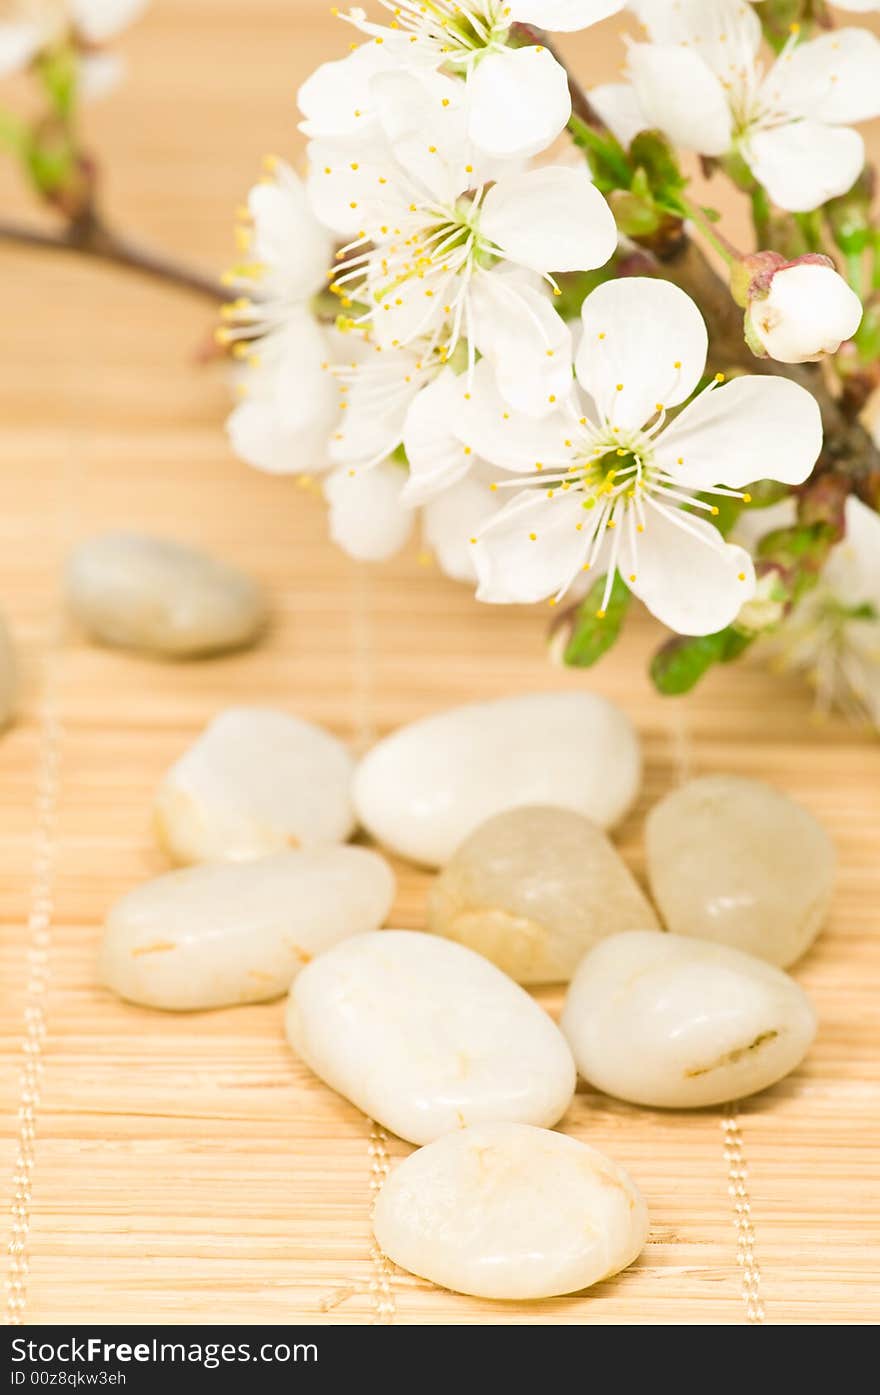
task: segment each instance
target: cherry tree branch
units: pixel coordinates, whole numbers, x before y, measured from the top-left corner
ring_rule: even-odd
[[[17,221],[0,220],[0,242],[38,249],[74,253],[113,264],[216,301],[225,300],[226,292],[217,279],[164,254],[130,240],[109,227],[97,213],[90,211],[72,221],[60,232],[49,232]]]

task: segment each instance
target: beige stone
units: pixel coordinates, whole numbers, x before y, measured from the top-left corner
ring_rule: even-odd
[[[759,781],[717,774],[693,780],[666,796],[651,812],[645,825],[649,876],[652,894],[669,931],[719,941],[786,968],[806,952],[826,919],[833,888],[836,856],[830,838],[810,813],[781,792]]]
[[[100,980],[129,1001],[161,1009],[193,1010],[268,1000],[286,992],[299,971],[317,955],[347,936],[375,929],[384,921],[393,900],[395,881],[389,865],[376,853],[359,847],[339,846],[287,852],[245,863],[209,863],[174,871],[138,886],[114,905],[108,915],[100,959]]]
[[[569,1047],[547,1012],[489,961],[466,948],[422,932],[388,930],[348,938],[311,962],[294,981],[287,1010],[286,1031],[293,1049],[318,1076],[372,1118],[410,1142],[423,1144],[455,1129],[490,1120],[510,1120],[545,1126],[558,1122],[572,1100],[576,1072]]]
[[[287,849],[346,841],[355,828],[350,792],[353,760],[343,743],[322,728],[274,708],[229,708],[217,716],[169,770],[157,790],[155,820],[158,839],[176,861],[184,863],[222,859],[243,860]]]
[[[499,1122],[452,1132],[406,1158],[390,1175],[379,1196],[373,1220],[375,1237],[382,1251],[402,1268],[447,1288],[482,1298],[514,1300],[540,1299],[581,1290],[625,1268],[639,1255],[647,1235],[647,1209],[639,1190],[623,1168],[598,1150],[563,1134],[520,1124]]]
[[[112,532],[86,540],[73,553],[67,567],[66,586],[69,609],[81,625],[100,643],[176,658],[199,657],[252,644],[264,627],[267,619],[266,599],[257,583],[228,564],[174,540],[129,532]]]
[[[817,1030],[815,1015],[807,996],[786,973],[760,959],[705,940],[659,932],[634,931],[605,939],[585,956],[571,984],[560,1023],[583,1077],[602,1092],[641,1105],[684,1108],[721,1104],[748,1096],[777,1082],[800,1064]]]
[[[605,936],[629,929],[659,929],[656,914],[606,835],[588,819],[571,811],[534,805],[504,812],[486,822],[466,839],[431,888],[428,898],[428,928],[434,933],[458,941],[486,956],[512,977],[525,984],[569,980],[586,950]]]

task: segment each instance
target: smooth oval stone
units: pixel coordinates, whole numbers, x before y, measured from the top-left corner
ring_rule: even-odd
[[[786,968],[809,948],[826,918],[833,889],[836,856],[828,835],[812,815],[784,794],[759,781],[722,775],[694,779],[667,796],[650,812],[645,829],[651,889],[668,929],[674,932],[719,941]]]
[[[12,720],[15,714],[18,695],[18,674],[16,658],[11,636],[5,621],[0,615],[0,729],[5,728]]]
[[[173,540],[136,533],[112,532],[88,540],[77,548],[67,563],[66,585],[68,605],[75,618],[93,637],[105,644],[171,657],[197,657],[245,646],[254,641],[266,625],[267,609],[263,593],[253,580],[222,561]]]
[[[588,953],[572,981],[561,1022],[583,1078],[605,1093],[638,1104],[667,1107],[696,1107],[723,1103],[748,1096],[780,1080],[801,1063],[815,1035],[816,1021],[812,1006],[800,987],[784,972],[760,960],[720,944],[659,932],[631,932],[604,940]]]
[[[585,817],[563,809],[535,806],[506,811],[487,821],[464,841],[430,889],[427,906],[428,929],[479,951],[512,977],[526,984],[569,980],[587,949],[605,936],[629,929],[659,929],[656,914],[605,834]]]
[[[377,1200],[372,1224],[378,1245],[391,1260],[420,1277],[465,1294],[492,1299],[537,1299],[579,1291],[622,1270],[638,1256],[646,1240],[648,1217],[643,1197],[625,1170],[600,1151],[563,1134],[515,1123],[490,1123],[451,1133],[408,1156],[386,1180]]]
[[[606,828],[618,822],[632,805],[640,785],[641,759],[637,737],[625,713],[603,698],[591,693],[560,692],[527,695],[455,708],[406,726],[378,743],[359,765],[354,784],[355,805],[361,822],[378,840],[410,859],[433,867],[445,864],[459,845],[480,823],[509,808],[540,804],[572,809]]]
[[[108,915],[100,959],[101,981],[127,1000],[162,1009],[202,1009],[272,999],[287,991],[296,975],[313,957],[345,937],[379,927],[390,910],[396,885],[389,865],[377,854],[358,847],[341,846],[288,852],[246,863],[215,863],[174,871],[141,885],[117,902]]]
[[[354,831],[354,820],[350,795],[353,761],[345,746],[322,728],[277,710],[241,707],[229,709],[219,715],[167,773],[158,790],[155,808],[156,830],[161,843],[179,863],[219,859],[248,859],[292,847],[343,842]]]
[[[374,1119],[410,1142],[426,1143],[451,1130],[494,1119],[551,1125],[562,1116],[574,1095],[575,1071],[570,1051],[552,1019],[525,992],[482,957],[461,946],[427,934],[394,930],[351,937],[314,961],[294,980],[285,1024],[292,1047],[320,1078]]]

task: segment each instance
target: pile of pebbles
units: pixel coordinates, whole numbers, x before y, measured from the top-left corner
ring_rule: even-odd
[[[374,1210],[375,1239],[388,1257],[415,1274],[460,1292],[495,1299],[536,1299],[580,1290],[629,1266],[644,1246],[649,1218],[637,1185],[614,1160],[555,1129],[572,1102],[578,1072],[596,1090],[643,1107],[680,1109],[722,1104],[770,1086],[800,1064],[816,1032],[814,1009],[785,969],[808,949],[828,913],[835,857],[825,832],[803,808],[763,783],[722,775],[692,780],[657,803],[646,822],[649,901],[607,836],[634,805],[641,783],[640,743],[625,713],[593,693],[536,694],[460,707],[405,727],[378,743],[358,765],[331,733],[283,712],[243,707],[221,713],[161,780],[154,809],[158,839],[180,867],[129,892],[108,914],[100,962],[101,981],[127,1000],[160,1009],[208,1009],[273,999],[288,991],[285,1025],[291,1047],[321,1080],[417,1149],[388,1176]],[[394,901],[395,877],[381,853],[346,842],[359,827],[388,850],[439,872],[428,893],[427,933],[384,926]],[[559,1026],[522,985],[569,983]]]

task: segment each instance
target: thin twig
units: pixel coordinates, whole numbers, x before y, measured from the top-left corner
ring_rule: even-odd
[[[20,222],[0,220],[0,241],[38,249],[75,253],[114,264],[217,301],[225,299],[227,293],[217,279],[153,249],[132,242],[109,227],[94,213],[70,223],[63,232],[49,232]]]

